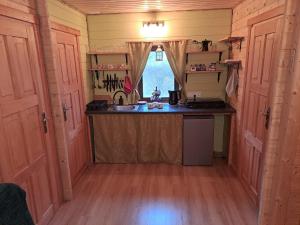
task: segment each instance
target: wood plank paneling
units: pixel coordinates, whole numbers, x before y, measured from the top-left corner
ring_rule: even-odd
[[[187,0],[183,1],[177,0],[163,0],[159,1],[151,0],[146,1],[142,0],[132,0],[128,1],[124,0],[101,0],[103,1],[95,0],[64,0],[62,1],[82,12],[86,14],[99,14],[122,13],[142,12],[159,11],[168,11],[191,10],[214,9],[224,9],[233,8],[243,0],[208,0],[204,1],[194,0]]]
[[[90,76],[88,76],[87,65],[86,54],[89,50],[88,34],[87,29],[87,23],[85,15],[75,10],[64,4],[58,0],[47,0],[48,12],[50,16],[50,20],[64,25],[75,29],[80,31],[80,38],[79,36],[80,44],[80,51],[81,55],[80,56],[84,87],[85,91],[85,97],[87,103],[92,100],[91,81]]]
[[[191,39],[202,40],[206,38],[212,40],[215,44],[220,39],[231,34],[231,10],[205,10],[203,11],[162,12],[160,13],[138,13],[120,14],[94,15],[88,16],[89,36],[91,50],[96,49],[104,49],[102,50],[115,49],[119,50],[126,48],[125,41],[138,41],[149,40],[141,34],[142,22],[155,19],[165,21],[165,25],[168,30],[166,36],[160,39]],[[226,73],[222,73],[220,84],[217,81],[217,74],[190,75],[187,86],[187,90],[192,92],[196,91],[200,91],[203,97],[214,97],[225,98],[225,93]],[[218,54],[214,55],[205,55],[203,56],[194,54],[190,56],[189,64],[214,62],[218,61]],[[106,56],[101,56],[100,63],[115,63],[117,64],[124,63],[124,57]],[[223,59],[227,58],[228,53],[225,45],[218,44],[219,50],[224,50]],[[103,90],[95,90],[95,95],[107,95],[107,92]],[[123,76],[120,72],[116,75]]]
[[[236,156],[233,156],[233,158],[239,158],[240,160],[241,153],[239,150],[239,146],[241,137],[240,133],[242,121],[241,120],[243,101],[244,96],[245,92],[245,88],[246,78],[245,79],[246,71],[247,56],[248,48],[247,43],[249,39],[248,21],[252,19],[256,16],[260,15],[280,6],[284,6],[285,0],[272,0],[268,1],[256,0],[245,0],[240,4],[233,9],[232,28],[232,36],[243,36],[246,38],[242,44],[242,49],[234,48],[233,51],[233,59],[242,60],[242,65],[239,72],[239,84],[238,88],[237,95],[229,99],[231,104],[237,111],[235,119],[236,119],[235,123],[237,127],[237,133],[235,142],[237,142],[237,145],[233,145],[231,151],[235,152]],[[233,166],[234,168],[238,168],[240,163],[241,164],[243,163],[238,159]]]

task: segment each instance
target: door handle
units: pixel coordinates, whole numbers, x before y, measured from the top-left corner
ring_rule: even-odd
[[[67,121],[67,111],[71,109],[70,108],[69,109],[65,103],[63,105],[63,111],[64,121]]]
[[[268,107],[263,114],[263,115],[265,118],[265,128],[268,129],[269,127],[270,118],[271,114],[271,109],[272,108]]]
[[[42,122],[44,130],[44,133],[47,133],[48,131],[48,120],[46,116],[46,114],[44,111],[42,114]]]

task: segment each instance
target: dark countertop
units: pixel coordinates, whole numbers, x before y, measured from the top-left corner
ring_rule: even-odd
[[[148,109],[147,105],[137,105],[135,109],[131,110],[117,111],[109,107],[105,109],[86,111],[87,116],[88,115],[101,114],[154,114],[152,113],[158,114],[163,113],[161,114],[171,113],[184,114],[184,115],[188,114],[205,115],[217,114],[224,115],[230,115],[236,112],[237,111],[228,104],[227,103],[225,108],[209,108],[193,109],[187,108],[182,105],[175,105],[175,106],[167,104],[164,104],[164,105],[163,109]]]

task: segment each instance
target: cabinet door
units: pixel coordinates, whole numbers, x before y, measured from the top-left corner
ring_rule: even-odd
[[[42,114],[45,108],[42,87],[41,76],[37,54],[37,44],[35,37],[34,28],[32,24],[9,18],[0,15],[0,22],[1,26],[0,33],[0,118],[0,165],[2,180],[4,182],[9,182],[19,184],[27,193],[27,200],[29,208],[35,222],[39,224],[47,223],[53,214],[53,206],[49,178],[48,162],[46,152],[45,135],[42,120]]]

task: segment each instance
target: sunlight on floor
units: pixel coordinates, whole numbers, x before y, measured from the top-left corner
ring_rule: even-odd
[[[159,202],[153,202],[144,206],[138,216],[139,218],[139,224],[160,225],[173,224],[177,224],[180,219],[178,217],[182,212],[178,210],[172,205],[165,202],[161,202],[157,201]]]

